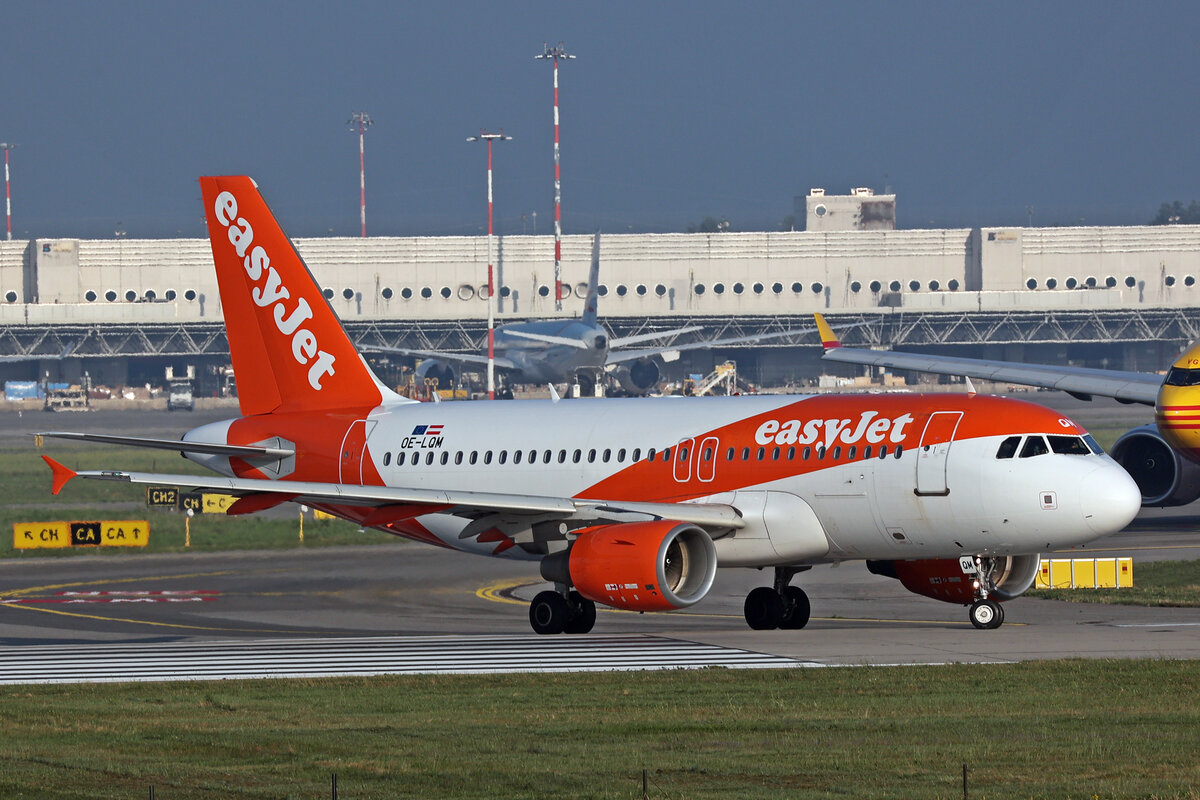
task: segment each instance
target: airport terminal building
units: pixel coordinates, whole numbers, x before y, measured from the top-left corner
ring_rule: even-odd
[[[1160,370],[1182,345],[1200,336],[1193,310],[1200,307],[1200,226],[1168,226],[895,230],[894,197],[863,194],[846,204],[815,189],[807,199],[808,230],[789,232],[603,235],[599,312],[616,336],[699,323],[710,338],[810,326],[812,312],[821,311],[834,323],[863,323],[846,331],[844,341],[1016,359],[1070,361],[1117,368]],[[168,364],[208,366],[229,363],[219,298],[207,239],[117,240],[48,239],[0,242],[0,356],[53,356],[70,347],[70,358],[0,364],[5,378],[50,377],[74,381],[86,370],[95,381],[152,381]],[[476,351],[485,330],[487,237],[298,238],[294,243],[355,341],[365,344]],[[562,270],[567,289],[561,312],[554,309],[552,236],[496,236],[497,321],[579,315],[591,250],[591,236],[564,236]],[[705,372],[712,363],[733,357],[756,384],[801,384],[819,372],[817,339],[812,336],[785,337],[735,351],[693,353],[678,362],[675,371]]]

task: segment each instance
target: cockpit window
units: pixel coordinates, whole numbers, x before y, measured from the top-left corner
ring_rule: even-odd
[[[1048,438],[1051,451],[1057,454],[1074,455],[1081,455],[1085,456],[1091,453],[1089,446],[1084,442],[1083,438],[1078,436],[1058,435],[1050,435]]]
[[[1083,437],[1084,441],[1092,452],[1093,454],[1100,455],[1104,453],[1103,449],[1093,437],[1089,433]]]
[[[1047,454],[1049,450],[1045,440],[1042,436],[1028,436],[1020,453],[1020,458],[1027,458]]]
[[[1200,369],[1189,369],[1178,367],[1171,367],[1164,381],[1165,385],[1178,386],[1191,386],[1200,385]]]
[[[1021,436],[1012,436],[1005,439],[999,446],[996,456],[997,459],[1008,459],[1013,458],[1021,441]]]

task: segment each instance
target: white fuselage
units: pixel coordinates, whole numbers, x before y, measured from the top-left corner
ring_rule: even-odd
[[[407,403],[376,408],[356,422],[341,440],[338,475],[324,477],[344,483],[622,501],[699,502],[728,504],[739,510],[746,525],[716,539],[721,566],[760,566],[858,559],[896,559],[1033,553],[1085,542],[1123,528],[1137,511],[1139,493],[1129,476],[1105,454],[1068,455],[1048,452],[1031,457],[997,458],[1000,442],[1015,436],[1084,436],[1082,429],[1048,409],[1002,398],[965,398],[957,395],[838,396],[834,397],[777,396],[419,404]],[[507,531],[518,545],[499,549],[494,542],[460,537],[469,520],[446,513],[420,515],[415,521],[444,545],[467,552],[536,559],[545,553],[518,524]],[[188,439],[234,441],[239,420],[193,430]],[[210,467],[232,475],[227,458],[196,457]],[[304,479],[305,444],[297,443],[297,479]],[[297,433],[280,429],[275,435],[295,443]],[[252,435],[263,441],[261,426]]]

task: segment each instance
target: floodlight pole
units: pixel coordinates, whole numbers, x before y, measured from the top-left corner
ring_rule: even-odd
[[[9,168],[9,151],[17,145],[6,143],[0,143],[0,149],[4,149],[5,171],[6,216],[7,236],[7,240],[11,241],[12,237],[11,211],[10,173]]]
[[[488,400],[495,399],[494,340],[494,314],[495,302],[494,271],[492,255],[493,249],[493,167],[492,142],[511,140],[511,136],[505,136],[502,131],[498,133],[481,132],[478,136],[468,137],[467,142],[485,141],[487,145],[487,181],[488,227],[487,241],[488,253],[487,275],[488,281],[488,327],[487,344],[488,350],[487,373]]]
[[[366,238],[365,207],[365,172],[364,141],[366,129],[374,123],[366,112],[354,112],[348,122],[351,132],[357,132],[359,139],[360,163],[360,211],[361,237]]]
[[[559,59],[573,59],[577,56],[567,54],[562,42],[552,48],[544,43],[543,53],[534,58],[552,60],[553,66],[554,174],[555,238],[554,276],[555,288],[555,311],[562,311],[561,252],[561,190],[559,116],[559,107],[558,96],[559,92],[558,69]]]

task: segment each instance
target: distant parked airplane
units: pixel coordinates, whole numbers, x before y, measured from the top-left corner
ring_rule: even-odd
[[[509,383],[556,384],[579,382],[581,394],[592,394],[595,386],[607,373],[627,394],[640,395],[648,393],[658,384],[661,374],[660,363],[677,360],[681,352],[744,344],[813,331],[807,328],[714,340],[704,340],[630,350],[621,348],[699,331],[700,325],[614,338],[597,319],[600,233],[594,236],[586,299],[582,316],[576,319],[515,322],[499,326],[494,333],[494,361],[496,369],[505,374]],[[454,365],[484,366],[489,362],[486,355],[364,345],[363,352],[387,352],[424,359],[417,368],[417,380],[429,379],[444,388],[457,382],[458,373]]]

